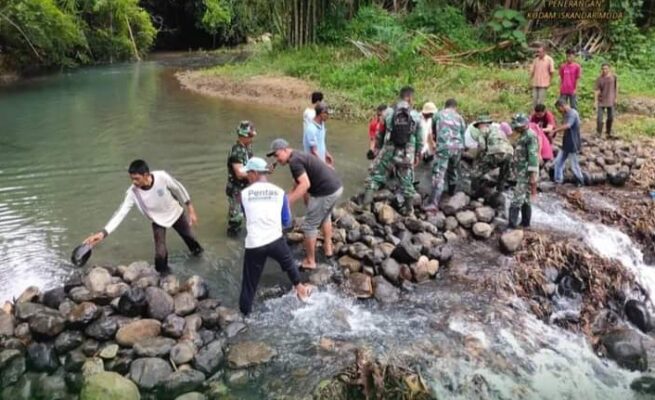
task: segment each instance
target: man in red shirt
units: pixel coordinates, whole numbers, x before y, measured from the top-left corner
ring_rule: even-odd
[[[555,127],[555,120],[553,114],[549,111],[547,111],[544,104],[538,104],[534,107],[534,111],[530,118],[530,122],[538,125],[546,135],[551,145],[556,135],[552,133]]]
[[[383,115],[388,105],[382,104],[377,107],[376,114],[369,124],[368,134],[369,140],[369,150],[367,153],[367,159],[372,160],[375,156],[375,145],[376,141],[377,133],[382,130],[384,123]]]
[[[566,51],[567,57],[566,62],[561,65],[559,70],[560,80],[560,99],[570,104],[571,108],[577,109],[577,102],[576,93],[577,83],[581,76],[581,66],[575,62],[575,52],[572,48]]]

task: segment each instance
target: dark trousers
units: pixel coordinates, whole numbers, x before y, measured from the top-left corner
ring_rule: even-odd
[[[570,107],[577,110],[577,96],[574,94],[560,94],[560,98],[559,99],[570,104]]]
[[[161,272],[168,269],[168,254],[166,244],[166,234],[167,228],[161,226],[153,222],[152,225],[155,247],[155,266],[157,270]],[[187,219],[184,212],[172,226],[173,229],[177,232],[194,255],[200,254],[203,250],[202,248],[193,235],[190,224]]]
[[[295,261],[284,237],[261,247],[245,249],[241,290],[239,304],[241,312],[246,315],[251,311],[258,284],[266,262],[267,258],[270,257],[275,260],[286,273],[294,286],[300,282],[300,275]]]
[[[610,136],[612,132],[612,128],[614,113],[614,107],[602,107],[600,105],[597,109],[597,127],[596,131],[599,136],[602,136],[603,126],[603,118],[604,110],[608,111],[607,112],[606,125],[606,130],[607,136]]]

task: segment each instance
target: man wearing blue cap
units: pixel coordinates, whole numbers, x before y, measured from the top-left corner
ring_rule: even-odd
[[[300,283],[300,275],[295,261],[283,235],[282,228],[291,226],[291,215],[288,199],[283,189],[267,181],[266,175],[270,172],[266,161],[257,157],[252,157],[240,171],[246,175],[250,185],[241,191],[241,203],[245,215],[247,235],[245,241],[245,249],[241,291],[239,303],[241,312],[246,315],[251,311],[256,289],[268,257],[273,258],[287,274],[297,293],[298,298],[304,301],[311,294],[311,286]]]

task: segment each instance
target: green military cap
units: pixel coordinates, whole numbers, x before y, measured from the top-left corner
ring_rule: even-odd
[[[477,119],[473,124],[473,126],[477,127],[480,123],[490,124],[494,121],[493,120],[490,116],[486,114],[481,114],[483,115],[479,115]]]
[[[247,137],[255,133],[254,124],[247,120],[245,120],[240,122],[239,126],[237,127],[236,132],[239,136],[243,137]]]

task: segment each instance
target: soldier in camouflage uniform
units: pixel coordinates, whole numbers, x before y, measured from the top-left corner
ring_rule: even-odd
[[[432,167],[432,193],[427,203],[423,206],[425,212],[433,212],[437,211],[440,200],[446,185],[447,179],[449,194],[454,194],[460,179],[460,164],[463,148],[464,150],[464,135],[466,127],[464,120],[457,112],[457,103],[455,99],[448,99],[445,104],[445,108],[435,115],[435,127],[436,143],[435,160]]]
[[[244,220],[244,216],[242,211],[240,198],[241,190],[248,185],[247,175],[241,171],[241,167],[244,166],[253,155],[252,146],[252,142],[256,132],[253,125],[248,121],[242,121],[236,131],[238,138],[237,143],[233,145],[228,156],[227,166],[228,168],[228,180],[226,186],[226,194],[228,198],[229,209],[228,214],[229,218],[227,232],[229,236],[236,236],[241,228]]]
[[[516,114],[512,119],[511,125],[513,129],[519,133],[519,138],[515,144],[514,161],[517,182],[513,192],[509,213],[509,220],[510,228],[517,228],[519,212],[521,213],[521,225],[526,228],[530,226],[531,212],[531,205],[530,201],[531,195],[536,195],[537,178],[539,169],[538,146],[538,141],[537,134],[528,128],[529,120],[525,114]]]
[[[400,100],[394,108],[388,108],[384,113],[385,129],[379,132],[376,139],[376,147],[377,155],[372,165],[363,201],[364,206],[372,202],[374,192],[387,182],[388,174],[393,171],[401,184],[403,197],[403,214],[413,214],[413,198],[416,193],[414,186],[414,169],[420,159],[420,152],[423,146],[420,120],[422,116],[415,110],[411,109],[414,91],[412,87],[403,87],[400,92]],[[395,115],[401,109],[410,109],[410,117],[413,122],[412,127],[412,132],[406,144],[399,146],[392,142],[392,133]]]
[[[514,150],[506,135],[500,129],[498,125],[494,124],[492,119],[486,115],[478,116],[478,120],[473,124],[474,128],[472,135],[478,144],[478,151],[476,160],[472,174],[473,178],[473,182],[472,187],[477,189],[483,176],[497,168],[500,168],[500,170],[496,188],[499,193],[503,190],[508,177],[509,177]]]

